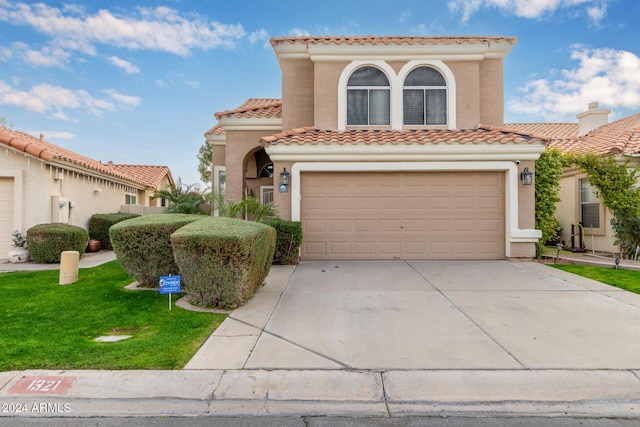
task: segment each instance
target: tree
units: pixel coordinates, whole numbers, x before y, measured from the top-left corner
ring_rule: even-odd
[[[202,182],[206,183],[206,184],[210,186],[212,174],[211,170],[213,158],[212,151],[212,146],[206,141],[200,148],[197,156],[198,162],[199,160],[198,170],[200,174]]]

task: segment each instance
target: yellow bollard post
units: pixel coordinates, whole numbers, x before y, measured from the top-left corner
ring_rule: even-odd
[[[72,284],[78,281],[79,251],[63,251],[61,254],[61,259],[59,280],[59,284],[62,285]]]

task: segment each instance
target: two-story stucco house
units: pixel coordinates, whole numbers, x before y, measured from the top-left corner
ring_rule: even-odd
[[[281,218],[303,222],[302,259],[500,259],[533,257],[540,232],[534,229],[534,187],[523,182],[548,141],[503,129],[503,60],[516,43],[516,38],[500,37],[295,37],[273,38],[271,42],[282,71],[282,99],[250,99],[238,108],[216,113],[218,123],[204,135],[213,147],[214,190],[224,192],[229,200],[240,200],[244,194],[254,194],[264,201],[274,200]]]

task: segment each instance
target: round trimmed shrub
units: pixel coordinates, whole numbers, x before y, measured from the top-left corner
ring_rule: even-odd
[[[185,226],[174,233],[171,237],[175,259],[185,283],[184,287],[192,303],[199,306],[232,309],[244,304],[263,283],[270,270],[276,242],[276,230],[269,226],[256,222],[224,217],[208,217]]]
[[[88,241],[88,232],[82,228],[68,224],[54,223],[37,225],[27,230],[27,245],[29,253],[31,259],[37,263],[59,263],[62,251],[78,251],[80,255],[83,255],[86,249]]]
[[[199,220],[202,216],[186,214],[157,214],[138,217],[119,222],[110,227],[109,231],[111,243],[117,258],[127,273],[136,279],[141,286],[159,288],[159,277],[169,275],[177,275],[179,271],[174,259],[170,236],[173,232],[190,223]]]

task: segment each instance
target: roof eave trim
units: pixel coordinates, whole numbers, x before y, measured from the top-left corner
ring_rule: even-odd
[[[221,117],[218,123],[223,126],[225,132],[232,130],[282,130],[282,118],[251,118],[229,117]]]

